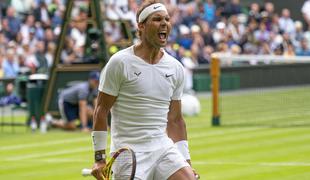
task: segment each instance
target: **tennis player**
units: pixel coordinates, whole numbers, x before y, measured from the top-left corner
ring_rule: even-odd
[[[181,96],[183,91],[184,81],[184,71],[182,65],[174,58],[165,52],[163,48],[167,43],[167,39],[171,29],[170,19],[166,7],[158,1],[154,0],[148,0],[143,2],[137,13],[138,33],[140,39],[139,43],[128,48],[122,50],[113,55],[101,73],[98,99],[94,115],[94,123],[92,135],[95,154],[95,163],[91,174],[99,180],[103,179],[102,174],[102,170],[105,166],[105,151],[107,147],[107,119],[110,108],[112,117],[111,122],[111,145],[110,149],[111,153],[122,147],[129,147],[135,151],[137,162],[137,166],[135,179],[142,180],[192,180],[196,179],[193,170],[190,165],[190,158],[185,123],[182,116],[181,109]]]

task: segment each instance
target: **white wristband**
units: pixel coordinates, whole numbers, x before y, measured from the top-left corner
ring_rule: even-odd
[[[94,151],[105,150],[107,147],[107,135],[108,135],[107,131],[92,131],[92,133],[91,133],[93,145]]]
[[[190,155],[188,145],[188,141],[186,140],[182,140],[177,142],[174,144],[178,147],[177,148],[179,151],[183,156],[186,160],[190,160]]]

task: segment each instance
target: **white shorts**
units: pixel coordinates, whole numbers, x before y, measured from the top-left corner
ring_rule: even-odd
[[[171,146],[171,147],[164,149],[160,149],[155,151],[149,152],[139,152],[135,153],[136,155],[137,166],[136,169],[135,180],[163,180],[167,179],[177,171],[182,168],[185,167],[190,166],[184,158],[180,153],[175,146]],[[126,172],[125,167],[120,167],[122,170],[122,172]],[[124,177],[124,175],[121,176]]]

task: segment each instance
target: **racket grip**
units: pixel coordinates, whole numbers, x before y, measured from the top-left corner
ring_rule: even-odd
[[[84,169],[83,168],[81,172],[83,176],[91,176],[92,169],[89,169],[85,168]]]

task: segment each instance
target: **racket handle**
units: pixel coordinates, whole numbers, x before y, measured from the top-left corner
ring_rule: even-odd
[[[89,169],[85,168],[84,169],[83,168],[81,172],[83,176],[91,176],[92,169]]]

